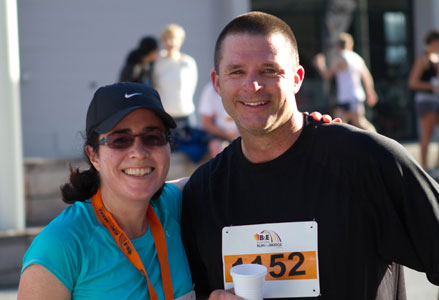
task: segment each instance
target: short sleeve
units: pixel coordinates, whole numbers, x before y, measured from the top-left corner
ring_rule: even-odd
[[[376,225],[376,243],[381,257],[387,261],[395,262],[427,274],[432,283],[439,284],[439,262],[438,258],[439,240],[439,185],[426,174],[405,148],[396,142],[381,136],[369,135],[374,138],[375,143],[361,144],[370,155],[357,171],[361,182],[364,197],[368,195],[368,200],[374,213],[370,216]]]
[[[166,183],[162,194],[159,199],[159,205],[165,208],[168,212],[170,216],[174,219],[180,224],[181,217],[182,211],[182,193],[180,189],[175,185],[171,183]]]
[[[80,257],[79,252],[75,244],[77,240],[64,228],[57,222],[48,225],[33,241],[31,245],[24,255],[23,262],[22,272],[28,267],[33,264],[37,264],[42,266],[48,270],[60,280],[66,287],[70,291],[72,291],[79,272],[79,261]]]

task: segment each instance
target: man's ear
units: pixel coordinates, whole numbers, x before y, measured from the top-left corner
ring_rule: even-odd
[[[219,79],[218,74],[217,74],[215,69],[213,68],[212,67],[211,74],[211,80],[215,90],[219,96],[220,94],[221,96],[220,92],[219,83]]]
[[[87,155],[90,161],[94,167],[97,171],[100,171],[100,165],[98,157],[98,153],[94,151],[93,147],[89,145],[86,145],[85,148],[86,155]]]
[[[294,75],[294,93],[296,94],[300,89],[304,78],[305,72],[304,68],[300,65],[299,65],[296,70],[295,74]]]

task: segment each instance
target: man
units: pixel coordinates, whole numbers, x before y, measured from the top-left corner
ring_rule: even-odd
[[[365,115],[364,100],[371,107],[375,105],[377,101],[377,95],[374,89],[374,83],[371,74],[364,61],[358,54],[353,51],[354,43],[352,36],[347,33],[341,33],[337,42],[337,55],[332,62],[330,68],[327,70],[324,54],[319,54],[315,56],[315,64],[322,78],[326,80],[331,80],[335,75],[337,90],[337,102],[335,112],[335,116],[342,118],[346,122],[351,122],[351,124],[360,128],[375,132],[375,127],[366,119]]]
[[[405,299],[404,279],[399,263],[426,273],[432,283],[439,285],[439,187],[409,155],[401,145],[383,136],[358,129],[349,125],[316,123],[298,111],[295,95],[299,90],[304,77],[304,69],[300,66],[295,38],[289,26],[276,17],[261,12],[251,12],[235,18],[222,31],[217,41],[215,51],[215,68],[211,74],[212,81],[222,100],[226,110],[236,123],[242,137],[235,140],[221,153],[194,172],[184,190],[182,229],[184,241],[198,297],[234,299],[234,294],[221,290],[232,286],[229,270],[232,265],[244,263],[263,263],[268,269],[265,285],[265,298],[280,298],[307,299],[312,296],[321,299]]]

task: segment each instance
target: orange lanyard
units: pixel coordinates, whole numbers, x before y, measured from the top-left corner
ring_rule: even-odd
[[[92,197],[91,202],[96,213],[104,225],[111,234],[116,243],[128,259],[147,279],[149,293],[152,300],[158,300],[157,293],[153,287],[147,275],[146,270],[136,250],[128,237],[118,224],[110,212],[105,207],[102,200],[100,189],[98,189],[97,193]],[[173,291],[169,265],[168,261],[166,241],[163,226],[162,226],[151,205],[149,205],[147,212],[147,216],[149,224],[153,237],[154,243],[156,248],[161,270],[162,282],[164,292],[166,300],[173,300]]]

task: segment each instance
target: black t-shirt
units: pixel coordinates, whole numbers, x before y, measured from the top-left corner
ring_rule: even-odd
[[[435,284],[439,284],[439,216],[438,205],[439,185],[427,175],[400,144],[380,135],[363,131],[346,124],[321,124],[307,118],[303,131],[294,145],[278,158],[269,162],[255,164],[248,161],[242,154],[240,139],[236,140],[219,155],[198,169],[186,185],[183,196],[182,233],[198,297],[207,296],[213,289],[223,289],[223,274],[221,230],[226,226],[285,222],[316,221],[318,225],[318,250],[321,299],[405,299],[405,290],[399,264],[428,273]]]

